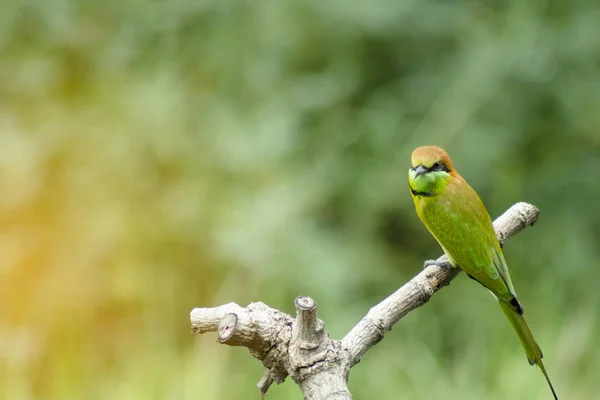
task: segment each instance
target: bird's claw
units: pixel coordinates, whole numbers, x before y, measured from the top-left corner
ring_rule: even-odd
[[[430,266],[435,265],[439,267],[444,268],[450,269],[453,267],[452,266],[449,261],[445,260],[445,261],[438,262],[438,260],[426,260],[423,265],[423,269],[425,269]]]

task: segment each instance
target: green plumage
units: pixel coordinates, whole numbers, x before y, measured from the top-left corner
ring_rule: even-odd
[[[498,240],[495,234],[490,217],[478,196],[466,182],[459,188],[456,178],[447,183],[446,188],[437,195],[415,200],[418,215],[429,231],[443,247],[453,265],[458,265],[469,275],[481,283],[500,299],[508,301],[516,297],[515,293]]]
[[[489,290],[498,300],[502,309],[519,337],[531,365],[537,364],[543,372],[556,400],[558,399],[542,362],[543,355],[523,317],[523,309],[517,298],[500,245],[495,233],[491,219],[484,205],[477,194],[458,173],[444,150],[431,146],[417,148],[413,153],[409,175],[409,185],[419,218],[439,243],[454,266],[459,266],[462,270]]]

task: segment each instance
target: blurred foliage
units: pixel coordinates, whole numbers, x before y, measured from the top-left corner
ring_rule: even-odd
[[[216,345],[214,335],[190,336],[188,316],[192,307],[259,301],[291,313],[296,295],[313,295],[331,336],[339,338],[376,303],[418,272],[424,259],[437,257],[441,250],[417,220],[405,179],[410,152],[418,145],[435,144],[448,148],[455,164],[496,216],[518,201],[529,201],[542,209],[540,222],[511,241],[505,250],[514,281],[561,399],[578,400],[599,398],[600,338],[599,316],[600,166],[600,4],[593,0],[319,1],[315,0],[29,1],[5,0],[0,3],[0,391],[5,399],[255,399],[262,366],[243,349]],[[350,386],[356,399],[547,399],[551,396],[540,372],[528,365],[517,339],[495,303],[480,286],[461,276],[424,307],[409,315],[351,371]],[[268,393],[270,399],[301,399],[298,387],[289,381]]]

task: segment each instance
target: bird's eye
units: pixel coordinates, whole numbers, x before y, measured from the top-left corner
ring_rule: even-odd
[[[439,169],[441,165],[439,161],[437,161],[432,165],[432,169],[434,170],[438,170]]]

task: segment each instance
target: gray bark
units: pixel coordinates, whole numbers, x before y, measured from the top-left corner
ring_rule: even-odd
[[[194,308],[190,316],[192,328],[195,333],[218,331],[218,342],[226,345],[247,347],[252,355],[263,363],[266,369],[265,373],[258,383],[261,396],[265,394],[272,383],[282,383],[289,375],[300,388],[306,400],[348,400],[353,398],[347,387],[349,371],[364,355],[369,349],[383,339],[384,335],[406,314],[429,301],[433,294],[448,284],[460,273],[460,268],[448,268],[447,258],[442,256],[429,265],[421,272],[394,293],[370,309],[366,316],[359,321],[342,340],[334,340],[327,334],[322,321],[317,318],[317,303],[309,297],[300,296],[295,300],[296,318],[261,303],[252,303],[244,308],[234,303],[212,308]],[[540,211],[531,204],[521,202],[514,205],[493,223],[501,246],[508,239],[536,221]]]

